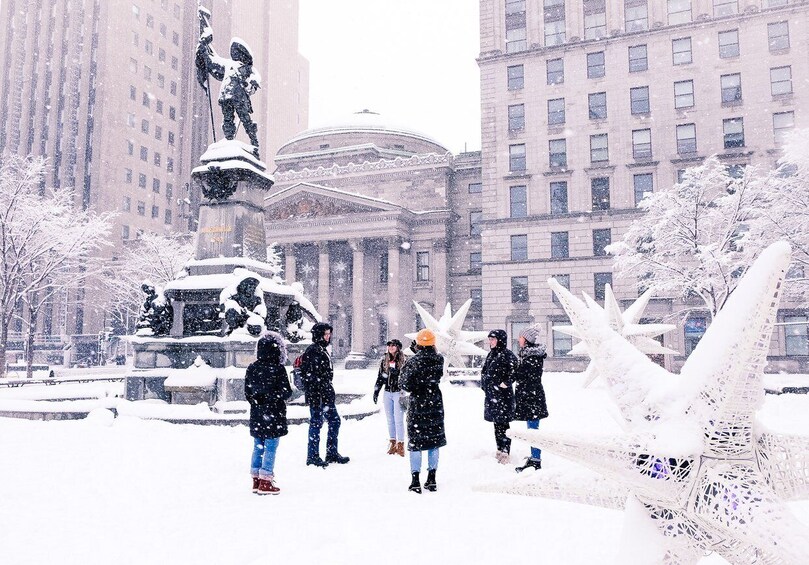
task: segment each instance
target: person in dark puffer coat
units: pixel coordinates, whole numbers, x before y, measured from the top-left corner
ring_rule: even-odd
[[[521,330],[519,338],[519,365],[515,373],[515,395],[516,401],[515,420],[526,421],[528,429],[538,429],[540,419],[548,417],[548,412],[542,379],[544,360],[547,356],[545,345],[539,342],[541,335],[541,327],[538,323]],[[541,469],[541,449],[532,446],[530,456],[522,466],[516,467],[516,471],[520,472],[528,468]]]
[[[291,396],[292,392],[287,373],[283,364],[286,359],[286,347],[282,336],[274,332],[269,332],[257,342],[257,360],[248,366],[245,376],[245,397],[250,405],[250,434],[255,439],[251,465],[251,473],[253,480],[253,492],[260,494],[278,494],[281,490],[273,484],[275,457],[280,438],[288,433],[285,401]]]
[[[410,492],[422,493],[419,476],[422,462],[422,451],[428,450],[428,477],[424,484],[425,489],[432,491],[437,490],[436,475],[440,447],[446,446],[443,399],[439,386],[443,373],[444,358],[435,350],[435,335],[429,329],[423,329],[417,333],[417,353],[404,364],[400,377],[400,388],[410,394],[410,401],[407,413],[408,448],[410,454],[411,476]]]
[[[499,329],[491,331],[488,335],[491,349],[481,369],[481,387],[484,393],[484,420],[494,423],[494,432],[497,449],[497,461],[503,464],[507,463],[509,458],[511,440],[505,435],[514,417],[514,393],[512,388],[514,372],[518,364],[517,358],[507,347],[508,342],[507,335],[504,330]]]

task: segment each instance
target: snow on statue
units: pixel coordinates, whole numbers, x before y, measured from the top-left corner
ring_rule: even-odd
[[[426,328],[432,330],[436,337],[436,350],[444,356],[446,366],[465,367],[464,356],[480,355],[485,356],[487,352],[474,344],[487,338],[488,333],[484,331],[466,331],[461,329],[472,302],[469,298],[456,312],[453,317],[451,310],[451,305],[447,303],[444,313],[438,321],[414,300],[414,304]],[[408,339],[415,339],[416,333],[404,334]]]
[[[511,436],[555,452],[601,473],[601,478],[593,484],[567,483],[560,477],[529,485],[514,483],[488,488],[492,490],[557,498],[615,507],[627,495],[625,532],[620,563],[645,564],[661,563],[696,564],[705,553],[715,551],[731,563],[809,563],[809,529],[796,519],[784,502],[809,496],[809,437],[772,433],[756,422],[755,415],[764,398],[762,377],[785,274],[790,262],[790,246],[780,241],[767,248],[746,273],[677,376],[671,374],[648,359],[608,325],[606,321],[551,278],[549,282],[586,345],[625,421],[625,435],[599,438],[557,435],[536,430],[509,432]]]

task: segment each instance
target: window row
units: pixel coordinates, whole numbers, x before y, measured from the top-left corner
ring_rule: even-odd
[[[140,146],[139,155],[141,161],[145,162],[149,161],[148,157],[149,149],[145,146]],[[162,157],[161,153],[153,151],[153,163],[155,166],[162,167]],[[166,172],[174,172],[174,159],[171,157],[166,157]],[[135,146],[134,142],[131,140],[127,140],[127,155],[134,156]]]
[[[569,231],[561,231],[559,232],[551,232],[551,242],[550,259],[561,259],[570,258],[569,247]],[[607,256],[606,247],[611,244],[611,228],[601,228],[592,230],[592,257]],[[528,236],[524,234],[510,236],[510,257],[512,261],[523,261],[528,260]]]
[[[129,69],[132,74],[138,74],[138,62],[135,58],[130,58],[129,63]],[[156,81],[159,88],[165,88],[166,79],[162,73],[157,73]],[[143,67],[143,75],[146,80],[151,81],[152,73],[152,68],[145,65]],[[169,81],[169,88],[171,95],[177,96],[178,85],[176,81]],[[175,65],[176,57],[172,57],[172,68],[176,70]],[[130,89],[130,97],[133,95]]]
[[[511,278],[511,303],[526,303],[530,302],[529,289],[529,282],[527,276],[516,276]],[[605,296],[605,289],[607,284],[612,285],[612,273],[608,272],[601,272],[599,273],[593,273],[593,295],[596,300],[604,300]],[[553,276],[560,285],[569,290],[570,288],[570,274],[558,274]],[[551,293],[553,302],[557,304],[559,303],[555,294]]]
[[[146,217],[147,204],[143,201],[137,201],[136,206],[137,215]],[[127,212],[132,212],[131,198],[124,196],[122,203],[122,211]],[[151,218],[156,219],[160,217],[160,209],[158,205],[151,205]],[[172,211],[169,209],[165,209],[163,217],[166,224],[172,223]]]
[[[125,168],[124,181],[127,184],[133,184],[133,169]],[[140,173],[138,175],[138,187],[143,189],[147,188],[147,175]],[[152,192],[157,193],[161,193],[161,181],[157,178],[152,178]],[[165,183],[165,194],[168,201],[173,197],[173,183]]]

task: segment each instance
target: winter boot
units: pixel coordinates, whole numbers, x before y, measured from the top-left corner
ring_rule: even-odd
[[[280,493],[280,489],[276,486],[273,483],[272,477],[265,479],[259,479],[259,483],[258,487],[257,494],[262,495],[276,495]]]
[[[339,453],[336,453],[332,455],[327,455],[325,460],[327,464],[328,463],[346,464],[350,461],[350,457],[340,455]]]
[[[396,445],[396,452],[399,456],[404,457],[405,453],[404,444],[404,442],[397,442]]]
[[[508,464],[510,457],[508,452],[498,450],[496,454],[496,458],[499,464]]]
[[[389,445],[387,453],[389,455],[398,453],[397,452],[397,443],[395,439],[390,439],[389,441]]]
[[[252,477],[252,492],[255,493],[258,491],[259,483],[259,478],[257,477]]]
[[[317,456],[307,458],[306,464],[324,468],[328,466],[328,462],[324,460]]]
[[[419,472],[411,472],[412,480],[408,490],[419,494],[422,492],[420,482],[419,476]]]
[[[437,490],[436,477],[436,469],[428,469],[428,474],[427,479],[424,484],[424,488],[428,491],[434,492]]]

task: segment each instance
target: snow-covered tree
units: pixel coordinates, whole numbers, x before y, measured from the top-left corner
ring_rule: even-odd
[[[747,167],[740,178],[734,178],[716,156],[712,156],[699,166],[686,170],[682,182],[648,195],[639,206],[646,212],[636,220],[621,240],[609,246],[608,251],[615,256],[614,269],[618,275],[634,278],[646,286],[653,286],[660,294],[677,298],[699,297],[712,317],[721,309],[735,288],[740,276],[752,262],[765,243],[758,238],[747,237],[749,229],[758,219],[766,199],[766,183],[762,182],[752,167]]]
[[[111,213],[98,214],[87,210],[77,210],[74,206],[74,193],[71,189],[49,190],[43,184],[46,167],[44,159],[5,155],[0,160],[0,291],[0,372],[5,370],[9,328],[15,314],[21,307],[26,329],[26,358],[29,376],[33,353],[34,336],[43,307],[57,294],[76,287],[99,272],[100,264],[96,257],[99,250],[109,243],[108,236],[111,229]]]

